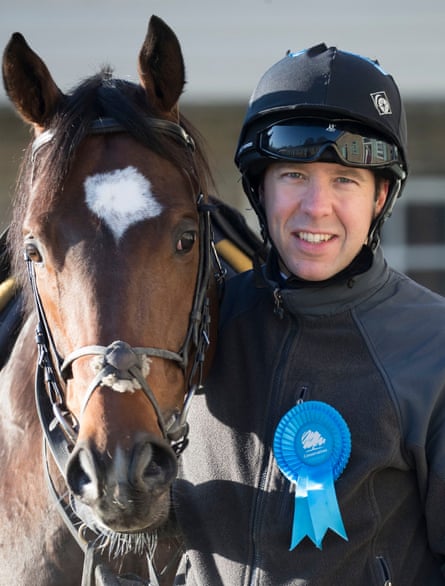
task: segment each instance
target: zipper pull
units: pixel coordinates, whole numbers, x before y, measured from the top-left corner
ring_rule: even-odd
[[[298,389],[296,394],[298,397],[296,401],[296,405],[302,404],[305,400],[305,396],[306,396],[309,389],[307,385],[303,383]]]
[[[273,291],[274,303],[275,307],[274,308],[274,313],[281,319],[283,319],[284,313],[284,311],[282,305],[282,299],[281,292],[279,288],[277,288]]]

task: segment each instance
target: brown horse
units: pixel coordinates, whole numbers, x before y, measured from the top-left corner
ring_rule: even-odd
[[[178,101],[184,85],[184,67],[180,46],[174,33],[158,17],[152,17],[139,57],[139,85],[112,78],[108,70],[88,79],[67,96],[57,87],[44,63],[16,32],[3,53],[3,75],[7,94],[22,118],[33,126],[36,135],[25,156],[9,235],[13,264],[28,298],[23,326],[9,359],[0,375],[1,410],[0,421],[1,460],[0,497],[0,583],[24,586],[77,586],[91,583],[96,557],[102,555],[122,574],[130,571],[148,579],[158,532],[165,525],[170,513],[169,489],[177,471],[177,458],[186,443],[186,409],[195,388],[202,384],[204,356],[209,336],[209,294],[213,282],[207,190],[210,178],[201,146],[190,124],[179,114]],[[82,580],[83,549],[87,556]]]

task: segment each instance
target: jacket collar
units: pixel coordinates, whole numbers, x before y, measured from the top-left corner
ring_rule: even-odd
[[[361,272],[347,270],[332,279],[318,283],[306,283],[292,278],[286,281],[279,273],[276,257],[272,254],[263,268],[261,278],[263,284],[272,289],[277,309],[281,309],[280,304],[284,310],[294,314],[300,313],[317,316],[322,315],[331,315],[349,310],[375,293],[388,280],[389,270],[380,246],[370,260],[370,265],[368,269]]]

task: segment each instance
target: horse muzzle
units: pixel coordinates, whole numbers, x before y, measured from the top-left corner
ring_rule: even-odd
[[[66,473],[67,483],[74,499],[74,506],[78,515],[88,526],[99,528],[103,527],[116,532],[137,532],[155,529],[166,521],[170,508],[170,486],[177,473],[177,459],[173,450],[165,441],[145,435],[141,437],[129,448],[117,444],[112,454],[100,452],[90,441],[79,441],[68,461]]]

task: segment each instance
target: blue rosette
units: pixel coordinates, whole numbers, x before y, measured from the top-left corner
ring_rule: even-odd
[[[290,550],[294,549],[307,535],[320,550],[322,546],[322,541],[328,529],[332,530],[344,539],[348,540],[339,508],[334,483],[342,473],[348,462],[351,450],[351,438],[349,429],[341,414],[325,402],[309,401],[297,405],[285,414],[278,424],[274,438],[273,449],[275,458],[281,471],[295,487],[295,503]]]

